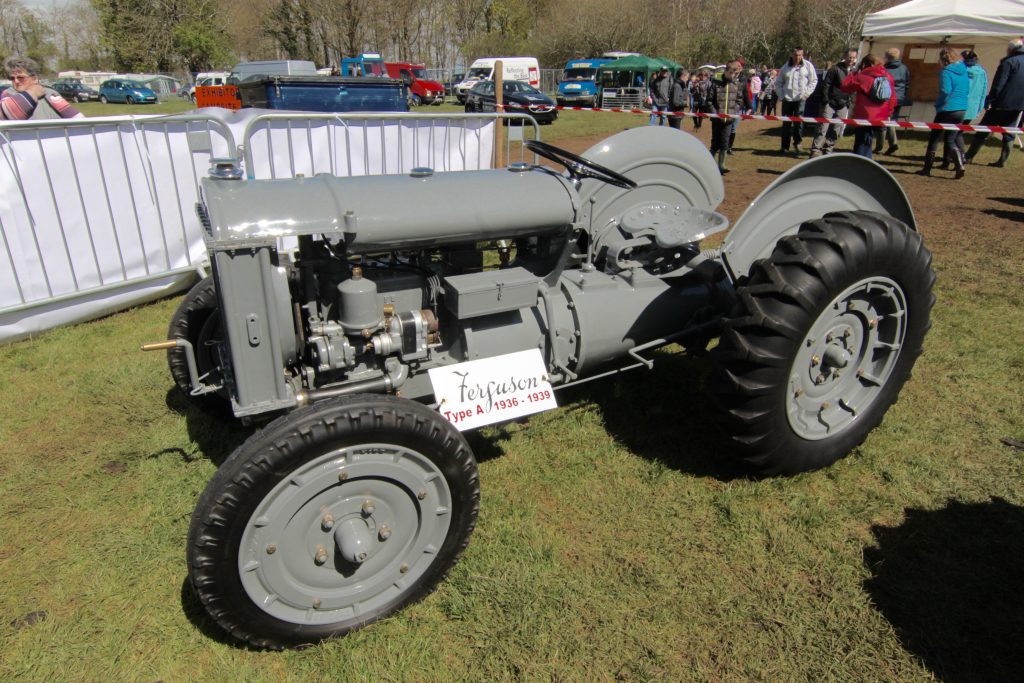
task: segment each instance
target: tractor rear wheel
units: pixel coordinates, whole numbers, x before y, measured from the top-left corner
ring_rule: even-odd
[[[275,421],[240,446],[220,467],[201,495],[191,521],[188,543],[188,568],[192,588],[211,616],[232,635],[257,647],[276,649],[313,642],[340,635],[383,618],[426,596],[447,574],[467,545],[478,514],[480,493],[476,461],[463,435],[438,413],[412,401],[389,396],[355,395],[323,401],[297,410]]]
[[[803,224],[797,234],[780,239],[770,257],[755,262],[748,277],[737,288],[737,309],[725,324],[720,342],[712,354],[718,365],[711,387],[724,411],[728,434],[742,461],[762,475],[788,474],[825,467],[848,454],[878,425],[910,375],[930,325],[929,315],[934,301],[931,255],[917,232],[890,216],[864,211],[837,212]]]

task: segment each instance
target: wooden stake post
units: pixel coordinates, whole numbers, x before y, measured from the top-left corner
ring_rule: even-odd
[[[501,168],[505,166],[504,141],[504,130],[503,119],[499,117],[496,121],[494,143],[496,147],[495,160],[495,168]],[[504,111],[503,106],[503,60],[497,60],[494,65],[494,79],[496,103],[496,111],[500,113]]]

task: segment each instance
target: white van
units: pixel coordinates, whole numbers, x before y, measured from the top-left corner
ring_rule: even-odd
[[[180,91],[181,96],[195,103],[195,88],[201,86],[221,86],[226,85],[229,72],[201,72],[196,74],[194,85],[183,88]]]
[[[236,64],[227,80],[227,84],[234,85],[247,80],[257,78],[265,78],[269,76],[318,76],[317,69],[313,61],[295,60],[271,60],[267,61],[255,61]]]
[[[477,82],[484,80],[493,80],[495,63],[499,60],[503,62],[503,79],[523,81],[536,88],[540,88],[540,72],[538,60],[533,57],[491,57],[477,59],[471,65],[464,80],[454,87],[455,95],[459,103],[464,103],[468,92]]]

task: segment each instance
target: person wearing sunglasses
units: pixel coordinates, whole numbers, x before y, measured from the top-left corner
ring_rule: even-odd
[[[80,118],[84,116],[73,107],[56,91],[41,84],[38,77],[39,69],[38,64],[30,58],[10,57],[4,61],[4,67],[13,85],[0,93],[0,119],[9,120],[72,118]]]

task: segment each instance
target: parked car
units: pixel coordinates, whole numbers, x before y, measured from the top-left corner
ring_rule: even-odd
[[[457,72],[452,74],[451,78],[443,83],[445,96],[455,96],[455,86],[463,81],[465,77],[465,72]]]
[[[110,79],[101,83],[99,99],[104,103],[124,103],[128,104],[157,103],[158,99],[155,92],[136,81],[125,79]]]
[[[554,100],[524,81],[509,80],[503,82],[503,101],[511,106],[508,111],[516,113],[525,113],[534,117],[539,124],[553,123],[557,117],[557,111]],[[466,94],[465,112],[491,112],[496,111],[495,85],[494,81],[487,80],[479,82]]]
[[[83,84],[81,80],[77,79],[61,79],[54,82],[51,86],[63,97],[70,102],[81,102],[100,99],[98,91]]]

